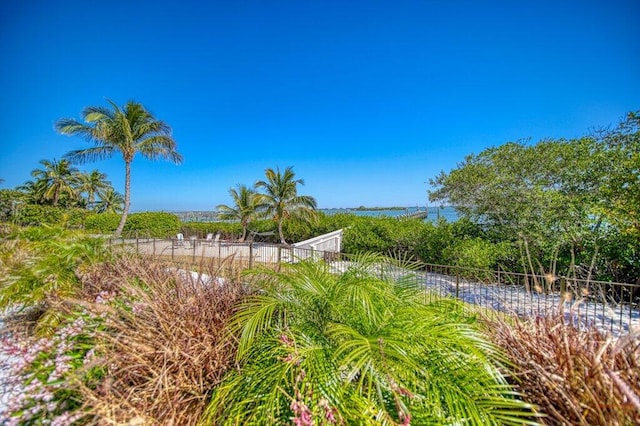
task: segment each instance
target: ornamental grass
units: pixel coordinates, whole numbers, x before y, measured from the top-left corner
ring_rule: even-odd
[[[640,334],[638,330],[619,338],[606,335],[595,329],[580,330],[570,325],[569,316],[558,315],[553,317],[541,317],[524,320],[503,319],[491,320],[489,329],[494,342],[502,348],[512,363],[516,388],[526,400],[538,406],[544,423],[552,425],[640,425]]]
[[[228,320],[243,294],[243,290],[238,283],[230,280],[214,279],[221,270],[210,265],[202,265],[201,274],[192,275],[153,260],[131,258],[97,268],[84,276],[84,291],[93,294],[99,303],[93,306],[107,319],[105,330],[96,336],[99,363],[106,367],[105,380],[95,389],[84,388],[85,406],[97,424],[134,424],[193,425],[199,421],[213,390],[232,366],[236,348],[233,341],[224,338]]]

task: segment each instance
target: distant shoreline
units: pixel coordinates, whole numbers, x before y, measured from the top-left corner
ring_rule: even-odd
[[[443,206],[423,207],[419,206],[403,207],[394,206],[392,207],[361,207],[343,208],[318,208],[317,210],[327,215],[342,214],[351,214],[359,216],[386,217],[399,217],[421,213],[424,213],[425,220],[438,220],[442,218],[453,221],[457,220],[459,216],[455,210],[449,206]],[[213,222],[217,221],[215,210],[209,211],[169,211],[168,213],[174,214],[183,222]]]
[[[388,210],[393,211],[420,210],[424,210],[428,209],[430,211],[435,209],[439,209],[441,210],[450,208],[450,206],[420,206],[416,205],[414,206],[410,206],[372,207],[361,206],[357,207],[320,207],[316,209],[319,211],[335,211],[333,210],[342,211],[383,211]],[[198,213],[214,213],[216,210],[159,210],[161,211],[175,214]],[[142,210],[138,211],[136,210],[131,213],[147,212],[150,210]]]

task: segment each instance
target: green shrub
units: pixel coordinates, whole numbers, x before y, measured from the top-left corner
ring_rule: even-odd
[[[81,228],[84,224],[86,218],[89,213],[87,210],[80,208],[65,208],[56,206],[52,206],[32,204],[24,204],[16,208],[16,213],[14,217],[15,223],[24,226],[53,225],[62,226],[66,228]]]
[[[293,219],[288,220],[283,223],[283,230],[286,240],[290,242],[300,242],[319,235],[314,232],[315,226],[307,221],[298,220],[291,218]],[[272,229],[268,229],[272,232],[275,223],[270,220]],[[276,242],[278,239],[277,235],[273,237]]]
[[[134,236],[164,238],[171,237],[180,231],[181,223],[179,219],[175,214],[163,212],[143,212],[141,213],[133,213],[128,215],[123,232],[130,237]]]
[[[516,398],[498,368],[501,359],[496,349],[481,335],[473,318],[466,315],[461,304],[449,299],[425,304],[423,290],[409,274],[404,278],[382,273],[384,258],[374,255],[362,255],[354,260],[344,273],[338,275],[326,263],[299,262],[281,272],[265,269],[254,271],[254,276],[261,281],[260,290],[240,305],[232,323],[238,337],[238,368],[230,370],[221,384],[215,388],[203,424],[230,425],[319,424],[419,424],[520,425],[533,423],[531,407]]]
[[[30,204],[20,206],[15,217],[16,223],[23,226],[31,226],[47,224],[53,225],[62,223],[64,209],[58,207]]]
[[[67,300],[74,298],[81,287],[78,273],[87,267],[110,258],[110,253],[101,239],[86,237],[82,232],[65,230],[59,227],[38,226],[36,227],[22,228],[5,240],[0,241],[0,266],[4,273],[0,278],[0,311],[13,306],[36,307],[44,313],[38,320],[38,328],[44,332],[52,331],[60,320],[60,309]]]
[[[419,259],[426,263],[435,264],[445,264],[446,260],[443,254],[447,247],[453,243],[453,235],[449,223],[445,221],[441,221],[436,224],[430,222],[425,224],[421,231],[417,236],[416,249],[417,255]]]
[[[94,213],[86,217],[85,223],[85,228],[87,231],[105,234],[113,233],[116,230],[120,220],[120,215],[113,213]]]
[[[444,250],[445,264],[468,268],[483,269],[494,270],[498,268],[500,261],[509,255],[511,248],[508,243],[494,243],[478,238],[473,238],[459,241]]]

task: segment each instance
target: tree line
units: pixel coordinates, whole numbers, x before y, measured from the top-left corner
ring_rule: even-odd
[[[630,112],[616,127],[598,130],[591,135],[575,139],[543,140],[537,143],[511,142],[467,156],[456,168],[431,180],[430,201],[450,204],[464,217],[481,226],[487,240],[510,244],[521,270],[534,273],[551,274],[561,273],[588,278],[596,276],[608,276],[620,281],[637,282],[640,278],[640,111]]]
[[[334,217],[318,214],[314,197],[298,194],[298,186],[305,182],[296,177],[292,167],[265,170],[265,177],[251,186],[240,184],[228,191],[233,203],[216,206],[220,218],[238,224],[239,228],[221,227],[239,235],[233,237],[243,242],[250,233],[274,232],[273,242],[297,241],[341,228],[345,229],[345,251],[392,252],[431,263],[446,263],[477,267],[497,267],[531,273],[607,279],[636,283],[640,277],[640,111],[628,113],[619,124],[577,139],[550,139],[531,144],[523,141],[509,142],[468,156],[454,169],[431,179],[430,201],[456,208],[461,218],[456,224],[412,222],[338,215]],[[32,171],[32,180],[13,190],[0,190],[0,219],[6,221],[26,206],[76,207],[93,211],[119,213],[120,217],[113,235],[120,236],[126,223],[130,202],[131,163],[137,154],[151,160],[164,159],[179,164],[182,160],[168,125],[157,119],[140,104],[130,100],[123,108],[109,100],[109,107],[87,107],[82,112],[83,121],[60,119],[55,126],[61,134],[81,136],[93,146],[68,152],[61,161],[41,160],[41,167]],[[104,174],[97,171],[81,173],[73,166],[117,155],[121,155],[125,166],[125,196],[115,191]],[[181,224],[184,229],[200,232],[221,226],[209,224]],[[40,216],[31,209],[25,223],[37,223]]]

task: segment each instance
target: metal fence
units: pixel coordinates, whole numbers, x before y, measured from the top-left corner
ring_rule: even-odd
[[[426,298],[452,297],[477,306],[486,311],[487,315],[514,315],[521,316],[562,315],[570,322],[578,327],[595,327],[618,336],[630,331],[632,327],[640,327],[640,285],[598,281],[560,276],[524,274],[504,271],[493,271],[427,264],[418,271],[398,268],[392,273],[409,277],[425,288]],[[189,238],[185,240],[137,238],[132,239],[110,239],[109,243],[137,253],[166,257],[170,259],[195,262],[203,258],[210,258],[212,262],[221,262],[231,257],[239,267],[252,267],[260,263],[278,265],[292,263],[304,259],[324,260],[333,264],[338,271],[348,266],[349,256],[341,253],[331,252],[254,242],[231,242]]]
[[[570,323],[580,328],[595,327],[603,331],[618,335],[629,332],[633,326],[640,329],[640,284],[633,284],[599,281],[562,276],[525,274],[503,271],[492,271],[437,265],[426,265],[425,270],[420,277],[428,294],[453,297],[486,309],[488,316],[506,314],[521,316],[534,316],[561,315]]]
[[[209,258],[220,263],[226,259],[232,257],[234,262],[249,267],[259,263],[266,264],[274,264],[291,263],[304,259],[322,260],[331,261],[339,258],[340,253],[331,252],[295,247],[284,245],[278,245],[251,241],[247,242],[235,242],[210,240],[194,237],[184,239],[128,238],[109,239],[108,243],[112,246],[118,246],[127,251],[143,254],[166,257],[172,260],[195,261],[202,258]]]

